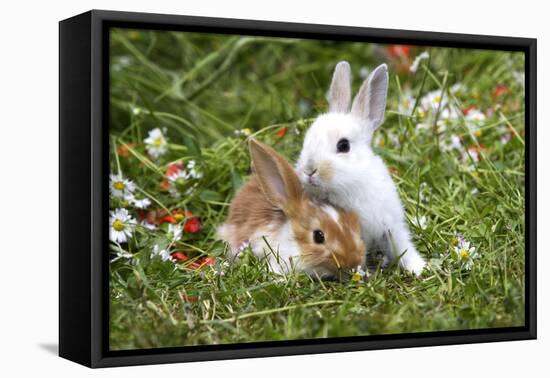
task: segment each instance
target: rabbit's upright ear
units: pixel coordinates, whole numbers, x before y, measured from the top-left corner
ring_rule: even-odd
[[[290,204],[300,200],[302,192],[301,185],[297,176],[291,165],[280,155],[270,147],[257,141],[254,139],[250,139],[250,151],[253,167],[257,176],[262,191],[267,200],[275,207],[285,211],[291,208]]]
[[[351,69],[349,63],[345,61],[341,61],[336,66],[333,75],[328,95],[329,108],[329,112],[344,113],[349,112],[351,101]]]
[[[351,113],[366,121],[373,132],[383,122],[386,103],[388,84],[388,73],[386,64],[382,64],[375,69],[368,77],[362,85],[353,102]]]

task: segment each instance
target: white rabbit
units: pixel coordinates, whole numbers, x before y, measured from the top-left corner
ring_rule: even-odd
[[[387,66],[383,64],[377,67],[368,77],[360,88],[350,108],[351,98],[351,70],[348,62],[342,61],[336,65],[328,95],[329,112],[318,117],[307,132],[296,169],[306,191],[319,198],[339,207],[355,211],[360,217],[362,237],[367,246],[367,251],[380,250],[384,252],[386,264],[398,255],[401,266],[419,276],[426,264],[412,243],[402,204],[395,185],[383,160],[373,152],[371,145],[373,133],[383,121],[385,109],[388,84]]]

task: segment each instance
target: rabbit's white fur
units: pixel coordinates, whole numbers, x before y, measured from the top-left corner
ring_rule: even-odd
[[[390,261],[397,256],[401,256],[400,263],[405,269],[419,275],[425,267],[425,262],[412,243],[404,213],[404,209],[393,181],[383,160],[372,151],[371,144],[373,132],[382,123],[385,109],[388,83],[387,66],[383,64],[375,69],[364,82],[354,100],[350,112],[351,90],[351,71],[347,62],[340,62],[336,67],[329,93],[329,112],[318,117],[307,132],[296,169],[300,179],[308,192],[337,206],[354,210],[360,217],[362,236],[368,251],[381,250],[385,253],[385,261]],[[350,149],[348,153],[337,152],[337,142],[344,138],[349,140]]]

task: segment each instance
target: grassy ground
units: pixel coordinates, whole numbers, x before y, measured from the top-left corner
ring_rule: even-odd
[[[151,204],[143,211],[130,199],[111,196],[111,210],[126,208],[133,220],[148,219],[151,225],[127,222],[128,241],[111,243],[110,345],[113,350],[240,342],[515,326],[524,324],[524,160],[523,55],[513,53],[332,42],[122,30],[111,33],[111,171],[135,183],[134,197],[150,199]],[[303,274],[280,277],[269,273],[264,263],[245,253],[243,258],[231,266],[226,261],[224,244],[214,239],[215,227],[223,221],[231,198],[250,172],[245,135],[252,133],[293,160],[297,157],[305,131],[315,116],[326,109],[325,95],[334,65],[343,58],[352,64],[355,90],[367,72],[380,62],[389,62],[390,84],[386,121],[376,133],[375,149],[386,160],[399,187],[418,249],[429,262],[429,267],[419,279],[392,267],[376,271],[367,282],[320,282]],[[148,154],[147,133],[159,127],[166,139],[165,152],[157,157]],[[192,159],[197,173],[173,182],[166,178],[182,162],[183,170]],[[430,57],[420,61],[416,72],[409,71],[414,58],[426,50]],[[456,257],[455,248],[468,250],[476,259]],[[185,226],[181,236],[175,234]]]

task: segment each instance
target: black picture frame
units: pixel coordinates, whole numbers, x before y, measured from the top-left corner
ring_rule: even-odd
[[[536,39],[320,25],[106,11],[94,10],[62,21],[59,25],[59,187],[59,355],[89,367],[101,367],[288,355],[472,343],[535,339],[537,326],[536,305]],[[110,27],[129,27],[162,30],[195,31],[341,40],[518,51],[525,52],[526,193],[525,327],[521,327],[340,338],[284,341],[223,345],[211,345],[124,351],[109,351],[108,344],[108,184],[108,89],[108,33]]]

